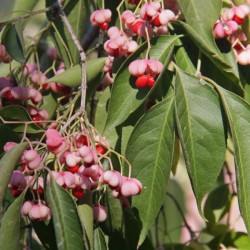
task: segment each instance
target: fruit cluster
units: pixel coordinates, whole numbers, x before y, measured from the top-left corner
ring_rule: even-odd
[[[39,108],[39,107],[43,102],[43,95],[42,95],[44,91],[51,91],[55,93],[66,97],[70,95],[72,89],[57,82],[47,82],[48,79],[45,74],[41,72],[41,71],[36,63],[26,63],[23,69],[22,76],[27,82],[27,87],[20,86],[16,78],[11,76],[7,77],[0,77],[0,101],[3,100],[3,102],[0,102],[1,106],[6,105],[13,104],[24,105],[26,108],[31,118],[37,125],[42,126],[47,126],[42,122],[49,121],[49,116],[46,110]],[[58,61],[58,69],[54,72],[56,76],[64,71],[65,71],[65,67],[58,56],[54,48],[49,48],[47,52],[51,59]],[[9,57],[8,54],[3,45],[0,44],[0,57]]]
[[[246,65],[250,64],[250,45],[244,46],[243,43],[247,41],[247,37],[242,29],[242,26],[250,12],[250,7],[244,4],[244,5],[235,6],[231,8],[224,10],[219,19],[214,26],[213,30],[213,34],[216,39],[228,38],[228,39],[232,46],[234,50],[236,57],[238,63],[242,65]]]
[[[47,164],[44,155],[44,150],[31,148],[24,151],[18,163],[23,168],[20,170],[15,170],[12,175],[9,185],[11,192],[14,197],[18,197],[26,188],[30,189],[33,196],[33,200],[29,200],[24,203],[22,209],[22,214],[32,220],[49,220],[51,217],[51,212],[45,201],[40,199],[43,195],[44,183],[50,183],[50,179],[54,178],[57,184],[69,192],[76,200],[83,199],[87,191],[90,192],[103,193],[106,189],[106,184],[111,188],[113,197],[120,199],[122,204],[129,204],[127,197],[137,195],[142,191],[142,185],[138,179],[124,176],[119,172],[115,170],[110,166],[111,170],[104,169],[102,165],[103,160],[107,158],[109,153],[109,147],[100,136],[94,136],[95,142],[92,146],[90,136],[88,131],[75,132],[69,136],[64,136],[52,127],[46,130],[46,138],[45,142],[47,149],[50,153],[50,163],[52,157],[54,165]],[[106,219],[107,215],[105,206],[100,205],[99,201],[94,203],[93,209],[95,219],[100,222]],[[4,145],[4,150],[8,151],[17,144],[13,142],[9,142]],[[44,175],[45,168],[49,173],[45,179]]]
[[[105,85],[109,85],[113,83],[112,74],[112,63],[115,58],[124,56],[126,57],[130,55],[138,49],[137,37],[140,37],[148,41],[155,35],[159,35],[168,34],[168,24],[177,19],[177,15],[172,10],[164,8],[161,3],[152,1],[152,2],[141,4],[139,12],[133,12],[130,10],[126,10],[120,15],[120,28],[113,26],[108,29],[108,24],[111,20],[112,14],[110,10],[106,9],[97,10],[93,12],[90,18],[91,23],[98,26],[103,30],[107,30],[107,35],[109,39],[104,43],[104,49],[109,56],[105,64],[104,75],[102,82]],[[162,63],[156,60],[150,60],[147,54],[145,60],[141,60],[140,65],[146,65],[142,73],[137,70],[139,62],[132,62],[129,68],[130,74],[138,77],[135,84],[136,88],[152,88],[155,83],[154,77],[159,74],[163,68]],[[129,1],[130,4],[138,4],[138,1]],[[156,70],[152,68],[156,65]],[[131,69],[136,66],[135,70]],[[148,74],[147,71],[151,71]]]

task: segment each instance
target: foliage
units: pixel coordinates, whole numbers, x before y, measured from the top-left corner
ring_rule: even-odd
[[[16,0],[11,13],[5,13],[0,19],[1,42],[0,47],[0,174],[1,178],[0,195],[0,249],[58,249],[62,250],[121,249],[127,250],[140,249],[249,249],[250,211],[250,111],[249,101],[250,77],[249,73],[250,57],[249,37],[250,1],[236,1],[219,0],[210,1],[190,0],[176,0],[154,1],[122,0],[117,2],[80,0],[51,1]],[[245,226],[238,230],[234,218],[235,208],[239,210]],[[186,175],[188,182],[183,185],[181,178]],[[191,221],[199,216],[194,226]],[[189,184],[192,190],[188,193]]]

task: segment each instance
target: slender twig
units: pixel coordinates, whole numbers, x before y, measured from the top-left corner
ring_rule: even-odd
[[[1,28],[9,24],[14,23],[18,21],[22,21],[24,19],[40,14],[42,14],[42,13],[51,11],[54,8],[50,7],[49,7],[35,11],[29,12],[29,13],[22,16],[21,16],[14,18],[11,19],[7,21],[3,22],[0,23],[0,31],[1,29]]]
[[[61,129],[60,132],[61,133],[66,130],[66,129],[71,123],[72,122],[84,112],[80,109],[74,114],[74,115],[70,117]]]
[[[167,192],[166,194],[171,198],[175,205],[182,218],[186,228],[187,228],[190,234],[191,239],[192,239],[196,238],[195,234],[190,226],[189,226],[188,222],[187,222],[182,210],[177,200],[176,199],[171,193]]]
[[[63,0],[57,0],[59,15],[60,16],[62,21],[70,35],[76,47],[80,54],[80,60],[82,71],[81,93],[81,100],[80,107],[79,111],[74,114],[66,123],[61,130],[61,131],[66,129],[73,120],[79,116],[85,113],[86,92],[87,87],[86,80],[86,56],[81,44],[72,28],[71,24],[70,24],[66,15],[63,9]]]

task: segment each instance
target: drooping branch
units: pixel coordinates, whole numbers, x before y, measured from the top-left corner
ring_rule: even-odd
[[[86,92],[87,87],[86,68],[86,55],[82,47],[80,42],[75,33],[63,9],[63,0],[57,0],[57,2],[58,12],[61,19],[73,41],[80,55],[80,60],[82,72],[81,89],[81,99],[80,108],[78,112],[73,116],[74,119],[69,119],[63,127],[62,130],[65,130],[73,120],[79,116],[85,113]]]

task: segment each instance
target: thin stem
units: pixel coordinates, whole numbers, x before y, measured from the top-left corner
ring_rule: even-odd
[[[42,13],[51,11],[54,8],[52,7],[49,7],[35,11],[32,11],[32,12],[25,15],[14,18],[5,22],[1,22],[0,26],[0,30],[6,25],[17,22],[18,21],[22,21],[24,19],[40,14],[42,14]]]
[[[201,71],[201,52],[199,49],[199,52],[197,66],[195,75],[198,76],[202,75],[201,74],[200,69]]]
[[[149,59],[149,54],[151,47],[149,35],[147,26],[146,28],[145,26],[146,37],[147,43],[148,44],[146,54],[146,59]]]
[[[61,127],[60,133],[64,132],[66,129],[71,123],[72,122],[78,117],[83,114],[83,112],[80,108],[74,115],[69,118],[62,128]]]
[[[52,23],[52,25],[54,29],[58,35],[59,38],[63,45],[63,46],[65,49],[69,58],[71,66],[73,66],[73,63],[70,52],[63,39],[61,36],[61,35],[54,23]]]
[[[86,56],[81,44],[72,28],[71,24],[70,24],[64,11],[62,6],[63,2],[63,0],[57,0],[58,5],[59,9],[59,15],[61,18],[61,19],[69,33],[76,47],[80,54],[81,65],[82,71],[81,93],[81,100],[79,112],[76,112],[75,115],[70,118],[66,123],[63,127],[64,129],[72,122],[68,122],[70,121],[74,121],[71,118],[74,117],[74,119],[78,116],[83,115],[81,114],[85,113],[86,93],[87,85],[86,80],[87,82],[86,75]],[[65,125],[68,124],[67,126]]]
[[[191,239],[192,239],[196,238],[195,234],[191,227],[189,226],[188,222],[187,222],[183,212],[177,200],[176,199],[171,193],[167,192],[166,194],[171,198],[175,205],[182,218],[186,228],[187,228],[190,234]]]
[[[139,4],[137,5],[134,11],[134,13],[135,15],[138,11],[141,5],[144,0],[140,0]]]
[[[125,1],[126,0],[122,0],[119,5],[118,5],[116,9],[118,14],[120,25],[120,30],[123,31],[122,21],[121,18],[121,14],[120,9],[124,3]]]

